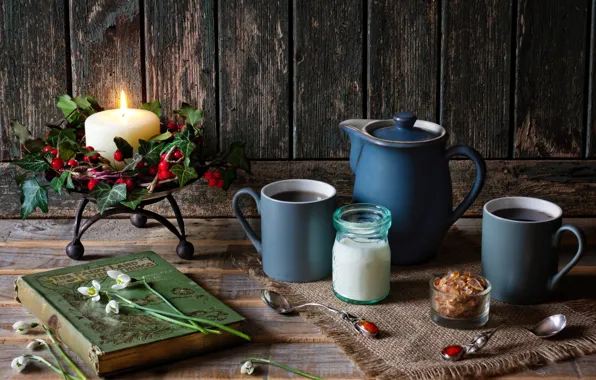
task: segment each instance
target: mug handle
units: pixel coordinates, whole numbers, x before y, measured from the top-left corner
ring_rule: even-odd
[[[486,173],[486,166],[484,161],[480,154],[473,148],[467,145],[455,145],[446,150],[446,159],[450,160],[454,157],[460,155],[468,158],[475,164],[476,175],[474,184],[471,190],[461,203],[455,208],[449,221],[449,226],[453,225],[472,204],[479,194],[484,185]]]
[[[584,255],[585,237],[584,233],[581,229],[574,225],[562,225],[557,231],[554,237],[556,247],[558,247],[561,240],[561,236],[564,231],[569,231],[575,234],[577,238],[578,242],[578,248],[577,252],[570,262],[553,277],[550,285],[551,289],[554,288],[561,279],[563,277],[575,266]]]
[[[257,207],[258,213],[261,214],[261,199],[260,194],[257,193],[250,188],[243,188],[238,191],[234,195],[232,203],[232,207],[234,214],[239,221],[242,227],[255,247],[258,253],[261,254],[261,238],[257,235],[249,224],[244,216],[240,210],[238,202],[240,197],[244,194],[251,196],[255,200]]]

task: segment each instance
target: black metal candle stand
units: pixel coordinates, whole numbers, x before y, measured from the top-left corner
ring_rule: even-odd
[[[83,213],[86,207],[90,202],[95,203],[94,199],[84,196],[80,203],[75,217],[74,226],[74,235],[73,239],[66,247],[66,253],[71,259],[80,260],[84,253],[84,247],[81,241],[82,235],[94,224],[100,220],[114,215],[123,214],[130,214],[130,220],[133,226],[138,228],[142,228],[146,225],[148,218],[152,218],[170,230],[179,240],[176,250],[177,255],[183,259],[190,260],[194,253],[194,248],[193,244],[186,240],[184,221],[179,208],[170,191],[165,194],[141,201],[135,210],[122,206],[114,207],[106,209],[103,213],[96,214],[90,218],[81,226],[81,221]],[[178,228],[171,223],[168,219],[154,212],[144,209],[145,206],[162,201],[167,198],[176,217]]]

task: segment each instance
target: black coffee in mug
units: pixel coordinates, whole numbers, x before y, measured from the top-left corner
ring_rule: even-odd
[[[504,208],[506,209],[495,210],[492,214],[499,217],[515,221],[530,222],[540,222],[549,220],[554,218],[553,217],[543,212],[537,210],[524,208]]]
[[[296,191],[286,191],[278,193],[270,197],[273,199],[286,202],[310,202],[324,199],[326,196],[322,194],[316,192],[306,191]]]

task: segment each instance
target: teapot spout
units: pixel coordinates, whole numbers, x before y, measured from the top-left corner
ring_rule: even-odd
[[[376,121],[372,119],[352,119],[341,122],[339,125],[348,135],[351,143],[350,156],[350,167],[355,174],[359,159],[363,148],[364,139],[364,135],[363,130],[366,125],[374,121]]]

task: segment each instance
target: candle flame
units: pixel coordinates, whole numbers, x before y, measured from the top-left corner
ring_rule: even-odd
[[[127,108],[127,101],[126,96],[123,90],[122,89],[120,96],[120,108],[123,113],[122,112],[122,116],[124,116],[124,113]]]

